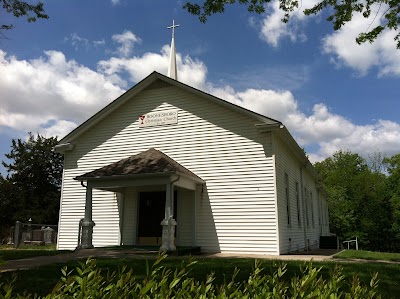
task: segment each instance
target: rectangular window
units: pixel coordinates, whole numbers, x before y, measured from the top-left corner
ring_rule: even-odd
[[[304,197],[305,195],[304,202],[305,209],[306,219],[306,223],[307,227],[309,226],[309,222],[308,207],[308,197],[307,188],[304,188]]]
[[[287,220],[287,224],[289,225],[291,224],[290,209],[290,205],[289,188],[289,180],[288,175],[289,174],[285,173],[285,190],[286,202]]]
[[[322,208],[322,202],[319,196],[319,193],[318,196],[318,222],[319,220],[318,224],[320,227],[322,223],[321,219],[322,215],[321,216]]]
[[[297,181],[295,184],[296,197],[297,211],[297,215],[298,225],[301,226],[301,217],[300,208],[301,210],[300,203],[300,199],[299,188],[299,184]]]

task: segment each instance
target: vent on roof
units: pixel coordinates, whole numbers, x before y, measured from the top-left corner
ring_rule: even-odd
[[[147,90],[156,89],[168,87],[172,86],[172,85],[162,80],[156,80],[156,81],[144,89]]]

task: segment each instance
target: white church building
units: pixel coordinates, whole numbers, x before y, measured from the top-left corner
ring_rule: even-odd
[[[171,45],[171,63],[168,76],[154,72],[82,124],[62,139],[54,150],[64,155],[64,165],[57,249],[68,249],[126,245],[156,245],[165,251],[174,251],[177,246],[199,246],[202,252],[245,253],[277,255],[319,247],[319,237],[329,235],[328,208],[324,190],[320,188],[318,175],[301,148],[281,122],[245,109],[177,81],[174,36]]]

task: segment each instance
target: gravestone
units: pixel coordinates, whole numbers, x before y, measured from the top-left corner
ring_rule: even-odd
[[[53,229],[49,227],[43,229],[44,235],[44,241],[46,245],[49,244],[55,243],[54,242],[54,229]]]

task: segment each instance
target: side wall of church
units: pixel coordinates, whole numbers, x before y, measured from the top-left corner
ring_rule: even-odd
[[[275,137],[273,140],[274,153],[276,153],[278,208],[280,251],[282,254],[290,252],[302,251],[319,247],[319,236],[329,234],[329,230],[328,219],[325,219],[327,214],[327,207],[325,197],[317,188],[316,179],[312,174],[310,170],[311,164],[304,168],[305,163],[300,161],[292,151],[291,152],[280,138]]]
[[[74,249],[77,243],[78,223],[84,214],[85,190],[74,178],[87,172],[139,153],[153,147],[163,152],[202,178],[207,183],[200,188],[195,196],[194,209],[194,241],[203,251],[278,254],[278,244],[276,227],[274,157],[264,150],[271,147],[270,135],[259,133],[253,124],[260,122],[248,116],[199,97],[182,89],[173,86],[143,91],[74,140],[75,149],[65,155],[64,183],[62,190],[60,218],[59,249]],[[93,219],[95,223],[93,241],[94,246],[117,245],[120,241],[120,230],[119,226],[120,214],[118,201],[114,193],[104,191],[94,190],[93,197]],[[178,124],[139,128],[138,123],[139,116],[150,112],[170,110],[175,108],[178,112]],[[123,231],[124,239],[128,232]],[[183,208],[190,203],[181,204]],[[128,211],[125,207],[124,218]]]

